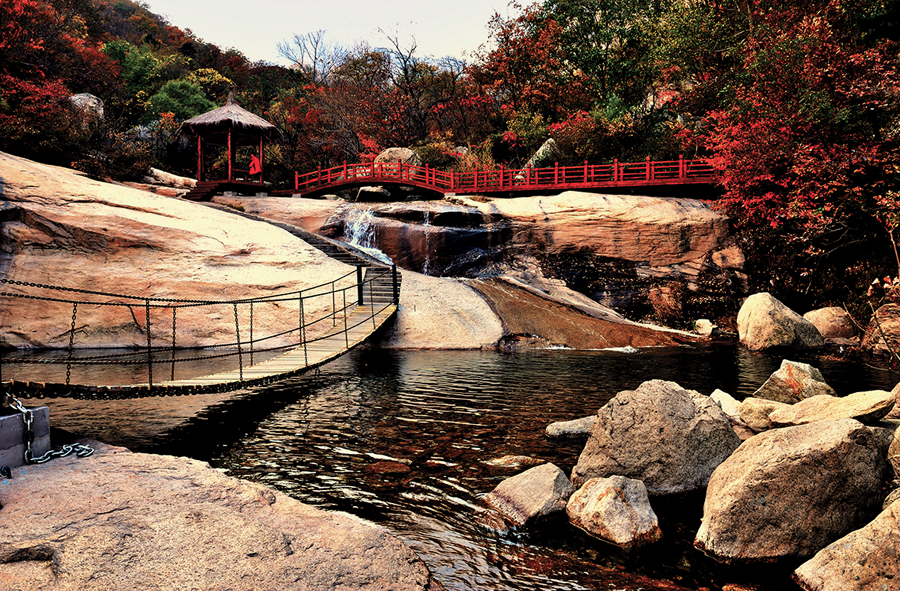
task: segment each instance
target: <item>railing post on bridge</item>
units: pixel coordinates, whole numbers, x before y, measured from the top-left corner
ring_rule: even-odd
[[[584,166],[583,171],[584,169],[583,177],[584,175],[584,181],[583,181],[586,185],[588,182],[588,162],[586,159],[584,162]]]
[[[651,174],[650,169],[651,171],[650,157],[648,156],[646,157],[645,172],[645,180],[650,180],[651,176]]]
[[[317,178],[317,185],[321,185],[322,177],[322,170],[320,165],[317,169],[318,173]]]
[[[684,156],[683,155],[679,155],[679,179],[681,179],[685,178]]]
[[[345,159],[343,162],[343,180],[346,181],[348,177],[347,176],[347,163]]]
[[[295,171],[295,192],[299,192],[299,172],[297,171]]]
[[[396,264],[392,264],[392,275],[393,297],[394,305],[399,305],[399,289],[398,274]]]
[[[363,266],[358,264],[356,268],[357,276],[357,284],[358,306],[363,306],[364,304],[363,274]]]
[[[614,159],[613,176],[613,182],[618,182],[619,178],[619,166],[618,159]]]
[[[557,185],[559,184],[559,163],[557,162],[555,163],[554,178],[554,184]]]

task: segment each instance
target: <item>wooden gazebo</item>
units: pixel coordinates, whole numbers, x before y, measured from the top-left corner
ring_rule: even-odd
[[[264,140],[277,138],[279,134],[275,126],[258,116],[240,107],[235,100],[233,91],[231,92],[224,106],[185,121],[181,129],[181,133],[197,138],[197,184],[213,180],[206,178],[204,166],[204,146],[215,145],[226,146],[228,157],[228,178],[222,180],[224,184],[234,184],[242,181],[249,184],[264,185],[263,174],[264,165],[263,150]],[[258,146],[258,154],[251,163],[249,170],[240,170],[235,167],[235,156],[239,146]],[[250,179],[258,175],[258,180]]]

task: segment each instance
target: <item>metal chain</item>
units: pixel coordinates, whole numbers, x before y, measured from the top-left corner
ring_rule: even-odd
[[[239,378],[240,382],[243,382],[243,374],[242,355],[241,346],[239,325],[237,304],[235,302],[233,305],[236,331],[237,346],[238,350],[239,366]]]
[[[176,316],[177,308],[172,307],[172,356],[171,363],[172,361],[171,370],[171,381],[175,380],[176,349]]]
[[[67,359],[66,378],[66,386],[70,386],[71,372],[71,361],[73,352],[74,340],[74,336],[76,325],[77,307],[77,303],[73,303],[73,309],[71,327]]]
[[[94,449],[88,446],[81,444],[69,444],[61,446],[61,449],[56,451],[51,450],[40,456],[34,458],[32,446],[35,440],[35,434],[32,426],[34,418],[33,411],[27,408],[15,397],[7,393],[6,395],[6,403],[12,408],[22,413],[25,429],[23,439],[25,445],[24,460],[25,464],[43,464],[54,458],[66,457],[74,453],[79,457],[88,457],[94,453]]]
[[[148,382],[152,389],[153,384],[152,363],[152,353],[151,330],[150,304],[148,298],[145,302],[146,319],[147,341],[147,356],[148,378]]]

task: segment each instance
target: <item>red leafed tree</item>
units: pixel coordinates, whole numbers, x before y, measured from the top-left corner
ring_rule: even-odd
[[[795,281],[790,290],[808,290],[817,275],[847,263],[841,255],[855,253],[853,247],[870,240],[885,197],[900,184],[900,146],[897,127],[900,89],[894,42],[881,41],[868,46],[858,43],[862,35],[852,27],[847,1],[833,0],[826,2],[788,3],[778,6],[756,4],[752,32],[744,45],[744,63],[733,87],[731,104],[709,114],[712,125],[707,144],[721,173],[725,196],[718,204],[729,212],[739,227],[765,244],[767,250],[781,243],[780,253],[793,253],[790,271],[785,270],[780,279]]]

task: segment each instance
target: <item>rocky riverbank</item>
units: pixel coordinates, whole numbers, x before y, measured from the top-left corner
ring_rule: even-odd
[[[441,589],[418,557],[405,545],[382,528],[349,515],[321,511],[268,488],[226,476],[203,463],[185,458],[134,453],[87,440],[97,451],[89,458],[69,457],[15,469],[13,477],[0,481],[0,587],[5,589],[116,590],[222,589],[256,591],[263,589],[296,590],[334,590],[385,589],[420,591]]]

